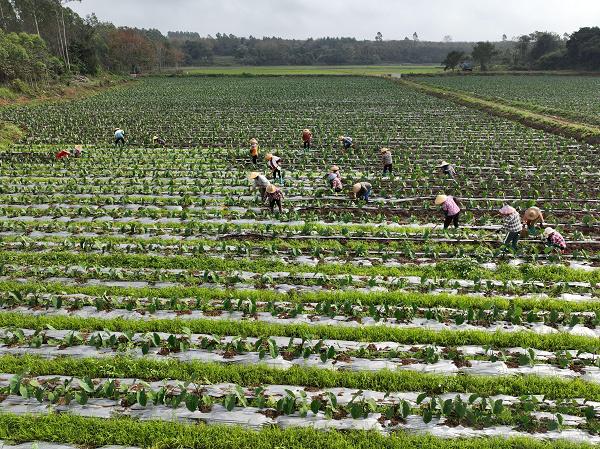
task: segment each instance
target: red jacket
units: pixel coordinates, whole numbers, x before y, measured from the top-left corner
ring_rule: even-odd
[[[70,156],[70,152],[66,150],[60,150],[56,155],[56,159],[59,160],[64,159],[62,158],[67,158]]]

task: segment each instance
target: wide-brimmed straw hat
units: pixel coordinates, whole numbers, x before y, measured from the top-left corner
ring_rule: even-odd
[[[338,139],[340,140],[338,141],[342,141],[344,138],[344,136],[340,135]]]
[[[352,192],[354,193],[358,193],[361,189],[362,188],[362,184],[360,183],[355,183],[352,188]]]
[[[275,185],[271,184],[269,184],[266,189],[267,192],[270,193],[274,193],[277,189],[277,187]]]
[[[306,129],[303,129],[303,133],[310,133],[310,130],[308,128],[304,128]]]
[[[336,165],[332,165],[330,169],[333,172],[338,171],[341,169]]]
[[[251,172],[248,176],[248,178],[252,180],[253,179],[257,178],[260,174],[259,172]]]
[[[515,211],[516,213],[516,209],[509,205],[504,205],[500,210],[499,208],[499,213],[503,215],[509,215],[514,213]]]
[[[82,145],[76,145],[75,148],[76,150],[81,151],[82,149]]]
[[[447,161],[443,161],[436,167],[440,168],[445,166],[450,165]]]
[[[548,237],[553,233],[556,231],[552,228],[550,227],[546,227],[543,234],[546,238]]]
[[[524,213],[524,217],[526,220],[530,220],[530,221],[538,219],[542,214],[541,210],[537,207],[534,206],[527,209]]]
[[[383,153],[390,152],[392,151],[388,148],[384,148],[386,147],[380,149],[380,153]]]
[[[122,128],[116,127],[114,130],[115,132],[120,130]]]
[[[269,153],[265,155],[265,159],[267,160],[271,160],[273,158],[273,154]]]
[[[438,194],[434,201],[435,205],[440,205],[444,203],[447,199],[447,196],[442,194],[439,195]]]
[[[250,143],[255,144],[259,143],[258,142],[256,138],[252,138],[251,140],[250,138]]]

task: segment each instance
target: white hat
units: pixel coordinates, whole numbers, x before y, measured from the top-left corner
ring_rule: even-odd
[[[380,151],[382,153],[390,152],[392,151],[388,148],[384,147],[385,148],[381,148]]]
[[[550,227],[546,227],[543,234],[546,238],[548,237],[553,233],[556,231],[552,228]]]
[[[509,205],[504,205],[500,210],[499,208],[499,213],[503,215],[509,215],[514,213],[515,211],[516,213],[516,209]]]
[[[443,161],[436,167],[440,168],[445,166],[450,165],[447,161]]]

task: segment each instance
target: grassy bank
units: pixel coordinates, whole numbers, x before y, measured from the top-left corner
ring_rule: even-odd
[[[303,448],[338,449],[349,448],[376,449],[401,448],[439,449],[507,449],[511,448],[532,449],[560,448],[564,449],[590,447],[564,440],[557,442],[539,442],[525,438],[513,439],[500,438],[447,440],[429,436],[411,435],[401,432],[386,436],[373,432],[356,431],[344,432],[293,428],[284,430],[272,427],[265,428],[260,432],[235,427],[213,426],[154,421],[142,422],[127,418],[113,419],[85,418],[67,415],[33,416],[0,415],[0,438],[17,442],[34,441],[44,441],[92,447],[111,445],[136,446],[146,448],[171,448],[178,447],[193,448],[234,449],[251,447],[255,449],[290,448]]]

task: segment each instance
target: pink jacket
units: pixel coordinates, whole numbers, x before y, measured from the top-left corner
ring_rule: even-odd
[[[460,209],[454,200],[452,196],[448,196],[445,202],[443,203],[442,208],[446,215],[449,216],[453,216],[459,213]]]

